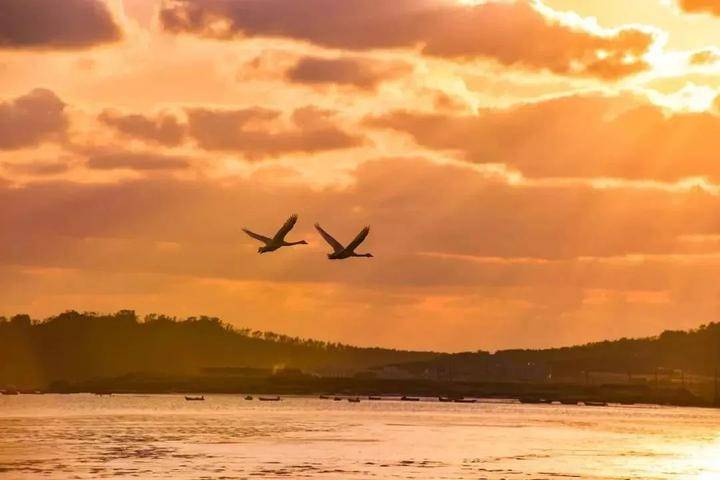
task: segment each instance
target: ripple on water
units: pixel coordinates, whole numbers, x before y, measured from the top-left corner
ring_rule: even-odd
[[[411,406],[390,400],[374,406],[331,405],[319,400],[289,398],[280,405],[251,405],[240,397],[207,395],[204,406],[188,406],[181,397],[163,396],[128,397],[116,396],[99,401],[81,396],[48,396],[41,399],[24,396],[3,401],[0,417],[0,478],[23,480],[46,478],[51,480],[123,478],[224,479],[267,478],[369,479],[373,478],[517,480],[579,478],[585,479],[684,480],[701,476],[720,479],[720,467],[703,453],[720,451],[720,440],[714,425],[720,423],[720,413],[710,410],[686,409],[635,409],[629,415],[627,409],[609,407],[602,411],[579,408],[532,407],[506,404],[485,404],[466,408],[429,402]]]

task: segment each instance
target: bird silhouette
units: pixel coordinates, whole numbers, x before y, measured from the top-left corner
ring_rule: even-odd
[[[356,238],[345,247],[341,244],[321,227],[320,225],[316,223],[315,227],[328,244],[335,250],[327,256],[332,260],[340,260],[352,257],[373,257],[373,255],[369,253],[361,254],[356,253],[355,250],[365,239],[369,233],[371,227],[367,226],[355,237]]]
[[[265,245],[258,248],[258,253],[272,252],[282,247],[305,244],[307,244],[307,242],[303,240],[295,242],[287,242],[285,239],[286,235],[290,232],[298,220],[298,216],[295,214],[290,216],[283,226],[278,231],[275,236],[271,238],[260,235],[251,231],[246,228],[241,229],[249,236],[265,244]]]

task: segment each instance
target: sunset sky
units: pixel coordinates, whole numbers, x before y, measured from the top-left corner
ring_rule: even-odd
[[[720,319],[720,2],[713,0],[545,0],[541,1],[373,0],[0,0],[0,315],[27,313],[39,318],[71,309],[107,312],[124,308],[182,316],[208,314],[241,326],[346,343],[450,351],[563,345],[626,336],[651,335],[668,328],[689,328]],[[325,256],[329,249],[311,226],[317,221],[344,242],[369,223],[373,230],[361,250],[375,253],[375,258],[330,262]],[[311,244],[258,256],[256,242],[241,233],[242,226],[271,235],[292,212],[301,216],[290,240],[307,239]]]

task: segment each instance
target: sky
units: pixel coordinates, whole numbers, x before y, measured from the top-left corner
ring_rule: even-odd
[[[157,0],[0,0],[0,316],[26,312],[39,319],[68,310],[218,316],[233,325],[351,344],[448,351],[558,346],[690,328],[720,319],[720,9],[716,0]],[[375,257],[329,262],[329,248],[312,228],[317,221],[344,243],[369,224],[372,232],[359,250]],[[288,240],[307,240],[309,244],[258,256],[258,243],[241,232],[243,227],[271,236],[293,212],[300,217]]]

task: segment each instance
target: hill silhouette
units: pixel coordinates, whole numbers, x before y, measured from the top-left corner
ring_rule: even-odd
[[[148,315],[141,321],[134,311],[124,310],[108,315],[71,311],[40,321],[34,321],[27,315],[17,315],[8,320],[0,317],[0,385],[12,385],[24,388],[43,387],[55,381],[76,382],[94,378],[119,376],[134,373],[177,375],[197,374],[204,369],[225,367],[288,368],[325,371],[335,375],[383,364],[431,359],[436,354],[429,352],[413,352],[376,348],[362,348],[298,338],[273,333],[234,328],[216,318],[202,316],[178,320],[164,315]]]
[[[134,374],[177,376],[228,372],[244,368],[269,369],[296,369],[322,376],[343,377],[421,378],[448,381],[483,381],[582,382],[601,373],[619,375],[633,380],[659,378],[680,380],[694,375],[710,377],[714,374],[720,358],[720,324],[714,323],[689,331],[667,331],[656,337],[598,342],[580,346],[539,350],[507,350],[491,353],[482,351],[453,354],[356,347],[232,327],[213,317],[195,317],[180,319],[153,314],[141,319],[132,311],[124,310],[108,315],[70,311],[41,321],[35,321],[26,315],[17,315],[9,319],[0,317],[0,385],[12,385],[22,388],[45,387],[54,382],[76,382]]]

